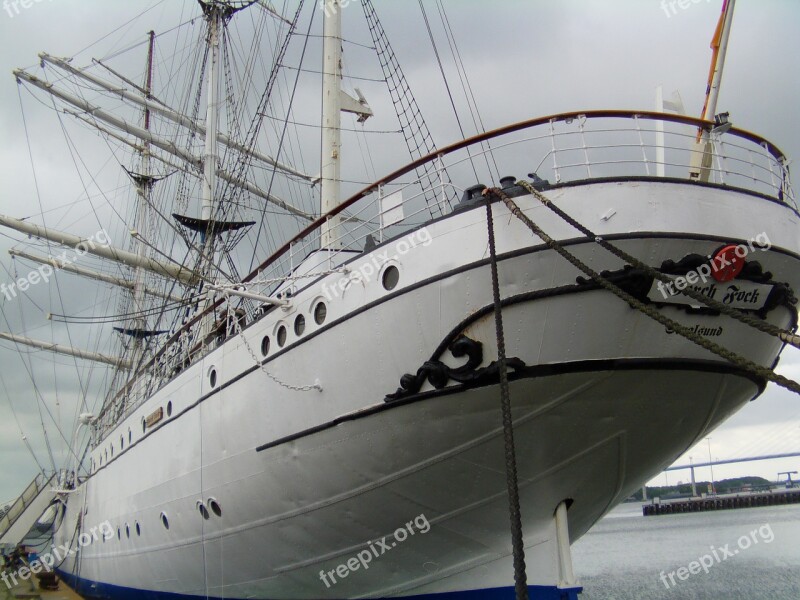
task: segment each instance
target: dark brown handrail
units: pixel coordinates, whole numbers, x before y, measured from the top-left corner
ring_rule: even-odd
[[[687,116],[650,111],[610,110],[602,110],[565,112],[518,122],[464,139],[444,147],[409,163],[367,186],[334,208],[311,223],[278,249],[241,281],[249,282],[279,259],[296,243],[321,226],[329,218],[337,215],[380,187],[408,173],[429,162],[467,147],[511,133],[552,122],[566,121],[582,117],[588,118],[640,118],[648,120],[670,122],[693,126],[708,131],[716,127],[714,122]],[[214,311],[224,302],[220,299],[192,318],[170,337],[167,341],[142,368],[143,372],[150,368],[180,336],[182,332],[196,323],[210,311]],[[726,134],[743,138],[765,148],[779,162],[785,161],[785,156],[779,148],[761,136],[742,129],[732,128]],[[115,395],[115,399],[123,395],[133,382],[139,378],[134,377]]]
[[[664,121],[691,125],[709,131],[716,126],[714,122],[692,117],[648,111],[604,110],[578,111],[563,113],[522,121],[480,134],[454,143],[413,161],[367,186],[327,213],[311,223],[277,250],[245,278],[243,282],[250,281],[276,261],[296,243],[318,228],[329,218],[337,215],[378,188],[412,171],[426,163],[459,150],[500,136],[541,125],[554,121],[565,121],[581,117],[592,118],[641,118],[649,120]],[[773,144],[764,138],[748,131],[735,128],[731,128],[727,133],[763,146],[780,162],[786,159],[784,154]]]

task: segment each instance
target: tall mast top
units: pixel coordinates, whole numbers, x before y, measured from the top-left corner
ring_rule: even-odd
[[[701,118],[708,120],[713,119],[715,115],[722,77],[734,12],[735,0],[724,0],[722,11],[711,45],[713,51],[708,84],[706,99]]]
[[[209,28],[209,38],[208,36],[210,63],[207,94],[205,148],[203,158],[204,167],[203,188],[203,197],[201,218],[205,220],[211,220],[214,210],[214,195],[216,180],[218,109],[219,48],[219,36],[222,19],[222,9],[215,4],[203,5]]]
[[[711,44],[712,56],[705,102],[701,115],[701,119],[710,120],[715,118],[724,65],[730,36],[735,4],[735,0],[723,0],[722,11]],[[698,130],[697,138],[691,160],[689,175],[691,179],[705,182],[709,181],[713,159],[713,147],[709,133],[703,130]]]
[[[342,41],[341,0],[324,0],[322,118],[321,191],[321,215],[337,207],[341,200],[340,189],[341,174],[341,111],[357,114],[361,123],[374,114],[363,98],[356,100],[342,90]],[[327,249],[337,249],[342,247],[339,215],[329,219],[322,229],[321,238],[321,247]]]

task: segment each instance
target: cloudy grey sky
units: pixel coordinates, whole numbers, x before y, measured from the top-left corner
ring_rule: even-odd
[[[657,0],[444,0],[487,129],[519,120],[568,110],[603,108],[652,109],[656,86],[663,85],[666,93],[679,89],[689,114],[700,114],[710,58],[709,42],[719,14],[721,0],[688,1],[681,5]],[[0,108],[0,212],[14,216],[33,216],[41,212],[40,206],[61,206],[86,195],[53,121],[39,121],[34,99],[22,92],[25,120],[11,69],[35,65],[40,50],[61,56],[77,56],[81,65],[141,39],[148,30],[164,31],[198,11],[195,0],[31,0],[28,9],[9,1],[0,11]],[[798,63],[800,59],[800,3],[795,0],[738,0],[719,108],[730,112],[732,121],[773,141],[791,158],[800,156],[800,119],[794,111],[800,94]],[[73,361],[30,354],[24,362],[10,344],[0,341],[0,368],[5,386],[0,388],[0,502],[15,497],[37,469],[21,438],[24,433],[41,461],[46,458],[41,422],[45,424],[57,453],[65,450],[53,425],[55,419],[69,438],[79,392],[75,384],[57,390],[52,381],[66,382],[75,369]],[[424,29],[418,3],[411,0],[375,0],[375,4],[438,143],[442,145],[460,138]],[[711,451],[714,458],[800,450],[800,398],[770,386],[767,392],[712,435]],[[53,333],[45,317],[51,296],[37,289],[25,309],[0,297],[12,328],[40,338]],[[773,479],[778,471],[800,470],[800,458],[714,469],[716,478],[752,473]],[[6,232],[0,239],[0,281],[8,281],[13,265],[6,251],[22,236]],[[60,276],[61,296],[88,301],[79,281]],[[29,363],[52,372],[52,377],[37,377],[44,406],[39,405],[26,370]],[[378,175],[403,162],[395,153],[380,151],[374,156]],[[800,380],[800,353],[786,352],[781,371]],[[92,395],[104,379],[81,365]],[[347,19],[363,20],[361,10],[354,1],[345,10]],[[689,453],[696,461],[709,458],[706,443]],[[347,25],[344,33],[367,43],[363,30]],[[360,54],[353,49],[347,64],[357,70]],[[26,136],[26,125],[36,166],[34,179]],[[686,474],[670,474],[669,483],[688,478]],[[103,37],[88,53],[80,51]],[[98,341],[80,340],[98,348]],[[456,75],[445,61],[452,81]],[[315,113],[303,120],[315,121]]]

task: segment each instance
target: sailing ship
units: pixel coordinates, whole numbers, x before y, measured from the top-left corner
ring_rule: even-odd
[[[294,14],[280,14],[267,3],[199,0],[202,49],[187,51],[160,90],[154,85],[156,35],[149,34],[143,84],[99,61],[85,69],[47,53],[40,56],[44,74],[20,69],[14,74],[23,87],[50,97],[58,110],[101,135],[109,155],[128,155],[125,171],[137,195],[125,224],[132,234],[129,249],[2,215],[0,224],[117,267],[97,269],[14,248],[15,257],[120,288],[119,311],[106,317],[121,350],[113,355],[4,332],[2,338],[105,365],[110,375],[100,410],[83,412],[70,471],[36,479],[24,496],[57,507],[53,568],[83,596],[94,598],[511,598],[521,578],[509,534],[509,489],[517,489],[518,535],[524,544],[528,594],[534,598],[576,598],[581,589],[573,571],[569,547],[609,510],[765,389],[771,370],[798,324],[794,293],[800,285],[798,214],[785,156],[773,143],[733,125],[714,111],[734,2],[723,8],[707,105],[700,119],[662,112],[599,110],[557,114],[514,124],[442,147],[436,147],[371,1],[361,3],[411,162],[364,186],[343,180],[342,112],[364,122],[375,115],[365,95],[343,91],[342,9],[348,0],[328,0],[322,12],[302,1]],[[323,15],[321,154],[319,175],[306,173],[287,131],[297,113],[285,108],[280,126],[267,126],[294,91],[284,71],[294,42],[318,36],[299,25],[314,10]],[[23,500],[0,522],[0,542],[9,538],[34,500]],[[240,20],[254,24],[252,54],[234,51]],[[264,82],[254,76],[266,48],[272,53]],[[507,426],[501,420],[501,394],[510,400]],[[506,448],[513,422],[511,466]]]

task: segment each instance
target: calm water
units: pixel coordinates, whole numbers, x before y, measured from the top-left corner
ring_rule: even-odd
[[[585,588],[580,600],[679,600],[702,599],[746,600],[800,600],[800,506],[795,505],[651,517],[642,517],[640,503],[619,506],[573,546],[573,557],[576,574]],[[683,571],[684,581],[679,580],[677,570],[703,558],[709,569],[695,574]],[[659,579],[662,570],[670,589]],[[667,575],[675,571],[673,586]],[[703,567],[696,565],[694,571]]]

